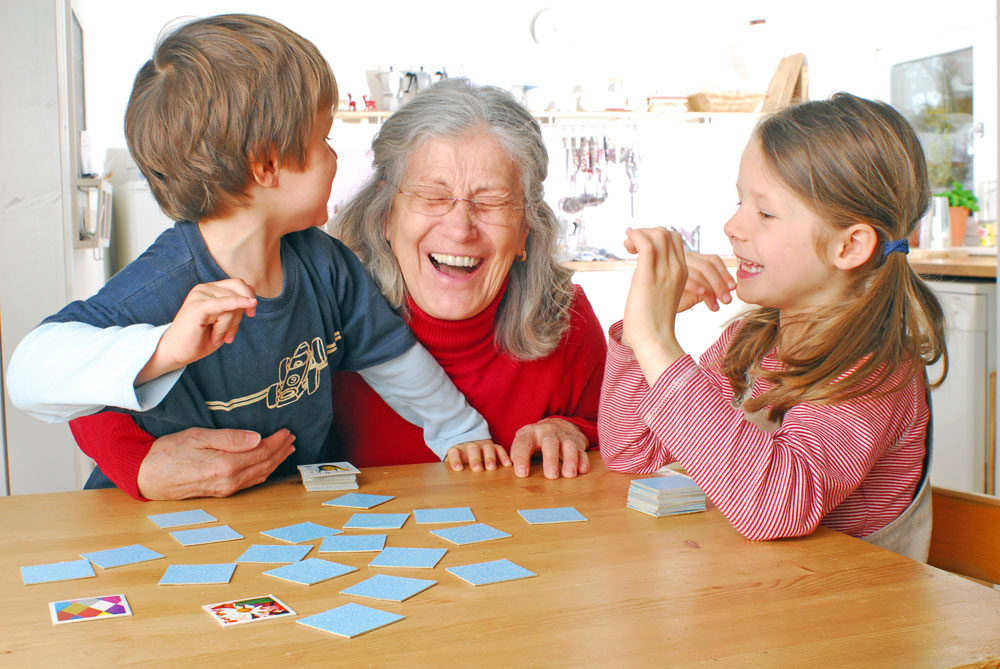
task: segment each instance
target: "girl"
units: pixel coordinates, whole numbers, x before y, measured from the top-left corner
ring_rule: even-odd
[[[924,474],[929,415],[925,366],[942,358],[947,371],[942,309],[931,291],[908,266],[906,238],[928,207],[929,195],[925,160],[915,132],[892,107],[841,93],[829,99],[786,108],[760,121],[742,156],[737,184],[738,208],[724,228],[739,264],[734,283],[720,258],[684,253],[680,237],[661,228],[627,231],[626,249],[639,255],[622,322],[612,327],[598,423],[601,454],[610,469],[647,473],[676,460],[741,534],[755,540],[804,535],[824,525],[925,560],[930,530],[930,498]],[[740,299],[760,306],[732,323],[697,364],[679,347],[674,331],[675,314],[701,301],[716,310],[718,301],[729,302],[733,288]]]

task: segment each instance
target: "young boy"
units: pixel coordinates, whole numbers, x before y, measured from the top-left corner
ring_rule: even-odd
[[[136,78],[124,121],[128,146],[163,211],[178,222],[88,301],[70,303],[24,339],[11,362],[7,381],[13,403],[47,419],[66,420],[110,406],[133,410],[138,424],[158,438],[191,427],[249,429],[268,436],[286,428],[294,436],[295,452],[277,471],[294,471],[294,465],[319,461],[331,422],[331,376],[337,368],[362,371],[392,406],[424,429],[429,447],[441,454],[457,444],[490,438],[488,428],[386,302],[351,251],[322,230],[338,156],[326,143],[338,97],[336,83],[328,64],[312,43],[270,19],[246,15],[226,15],[192,21],[163,38]],[[131,338],[142,355],[121,360],[106,352],[94,360],[65,348],[62,334],[80,340],[92,334]],[[107,481],[97,469],[87,487]]]

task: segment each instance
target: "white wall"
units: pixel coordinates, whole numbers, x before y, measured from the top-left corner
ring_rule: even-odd
[[[348,3],[299,0],[169,0],[142,4],[129,0],[73,0],[85,30],[88,123],[94,135],[96,156],[103,156],[105,146],[124,146],[121,124],[133,76],[152,51],[159,30],[174,18],[230,12],[259,13],[281,21],[314,42],[330,61],[344,94],[351,92],[358,101],[367,90],[364,71],[380,67],[424,67],[432,72],[445,65],[451,75],[467,75],[483,84],[548,86],[557,92],[607,77],[623,79],[639,100],[655,90],[664,95],[684,95],[701,90],[750,89],[763,91],[781,56],[801,51],[808,55],[812,97],[823,97],[839,89],[872,96],[878,92],[873,51],[892,35],[914,30],[948,30],[995,17],[994,0],[953,0],[943,12],[940,2],[928,0],[844,0],[834,3],[814,3],[795,0],[712,0],[700,3],[652,3],[639,0],[594,1],[548,0],[511,0],[501,3],[481,3],[458,0],[393,1]],[[547,6],[540,28],[547,31],[540,46],[530,38],[532,17]],[[748,28],[749,19],[766,18],[765,31]]]

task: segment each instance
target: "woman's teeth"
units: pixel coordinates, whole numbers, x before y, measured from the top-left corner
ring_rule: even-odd
[[[438,270],[443,265],[452,267],[461,268],[467,271],[471,271],[477,267],[481,262],[481,258],[469,256],[458,256],[436,253],[430,253],[429,256],[432,263]]]
[[[740,259],[740,269],[748,273],[758,273],[763,270],[763,266],[749,261],[748,260]]]

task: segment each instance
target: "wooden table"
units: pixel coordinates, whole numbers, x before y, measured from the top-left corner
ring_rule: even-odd
[[[624,507],[630,476],[608,472],[592,453],[593,473],[568,480],[515,479],[511,472],[455,473],[438,464],[366,469],[359,478],[362,492],[395,495],[378,512],[409,512],[416,508],[471,506],[478,520],[513,534],[511,538],[458,547],[435,537],[410,517],[402,530],[388,530],[388,545],[449,548],[435,570],[368,568],[374,554],[324,554],[317,556],[359,567],[359,571],[308,588],[261,574],[270,566],[240,564],[228,586],[158,586],[167,564],[232,562],[252,543],[275,543],[258,532],[307,520],[339,528],[353,512],[319,505],[341,492],[306,492],[298,479],[280,480],[223,500],[140,503],[115,490],[15,496],[0,499],[0,517],[6,540],[0,550],[0,584],[6,617],[0,637],[0,666],[18,666],[202,666],[523,666],[680,667],[811,666],[946,667],[1000,660],[1000,592],[822,528],[808,538],[767,542],[746,541],[715,511],[657,520]],[[272,593],[305,617],[351,601],[405,615],[404,620],[348,641],[283,619],[223,629],[200,608],[202,604]],[[167,556],[162,560],[98,571],[97,578],[24,586],[19,567],[75,559],[80,553],[140,543]],[[149,514],[202,508],[245,535],[243,540],[185,548],[146,518]],[[47,608],[50,600],[125,593],[135,613],[130,618],[51,625]],[[338,594],[375,572],[436,579],[438,584],[400,604]],[[539,575],[525,580],[474,587],[445,571],[445,567],[507,557]],[[590,520],[556,525],[527,525],[516,510],[572,505]]]

